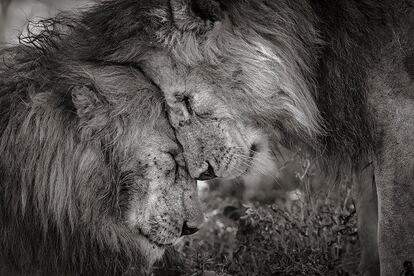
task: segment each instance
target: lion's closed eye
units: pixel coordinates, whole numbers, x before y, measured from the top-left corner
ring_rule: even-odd
[[[184,106],[187,111],[191,116],[195,116],[202,119],[213,119],[213,115],[214,115],[213,111],[208,108],[205,104],[199,104],[193,97],[185,95],[186,96],[177,96],[177,100],[181,102]]]
[[[204,110],[206,111],[198,112],[195,113],[197,116],[198,117],[202,119],[215,119],[214,117],[214,113],[212,111],[208,111]]]
[[[194,111],[192,107],[192,103],[191,99],[187,96],[183,96],[185,97],[182,100],[182,101],[184,104],[187,110],[191,115],[192,113],[193,115]]]

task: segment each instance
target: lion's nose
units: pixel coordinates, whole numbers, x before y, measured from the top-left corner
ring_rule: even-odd
[[[187,221],[185,221],[182,228],[181,236],[190,235],[194,234],[195,233],[199,230],[198,228],[190,227],[188,226]]]
[[[209,162],[207,161],[208,166],[206,170],[199,175],[196,180],[199,180],[204,181],[213,179],[217,177],[215,173],[213,168]]]

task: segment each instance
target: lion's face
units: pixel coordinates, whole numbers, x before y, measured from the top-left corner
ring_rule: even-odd
[[[203,219],[197,193],[195,180],[191,179],[184,167],[184,162],[177,144],[171,137],[171,131],[166,132],[169,126],[165,119],[156,121],[156,128],[141,135],[141,142],[129,148],[131,157],[124,164],[122,186],[126,188],[125,192],[131,193],[128,201],[124,205],[126,223],[140,235],[143,235],[152,244],[162,248],[173,243],[188,231],[196,231]]]
[[[248,174],[258,171],[264,171],[263,164],[268,164],[271,158],[268,144],[269,136],[257,127],[259,122],[251,112],[251,106],[246,106],[245,101],[240,97],[231,93],[237,83],[238,73],[232,68],[233,64],[228,64],[229,74],[225,74],[219,69],[217,73],[212,66],[201,66],[194,68],[187,68],[172,64],[171,57],[158,53],[146,60],[145,69],[165,94],[167,104],[169,108],[169,119],[176,132],[177,137],[184,149],[184,156],[191,176],[200,180],[205,180],[215,177],[223,177],[230,178]]]
[[[112,214],[119,225],[128,228],[132,236],[145,239],[143,244],[144,250],[161,249],[172,244],[183,235],[194,233],[202,222],[203,217],[196,189],[196,181],[190,178],[185,168],[181,150],[177,144],[174,133],[166,117],[159,91],[145,80],[139,72],[129,68],[107,67],[108,68],[89,69],[88,73],[93,76],[95,92],[85,87],[71,93],[81,121],[81,136],[88,140],[101,141],[99,152],[109,170],[105,178],[109,180],[106,188],[95,186],[97,197],[113,203],[107,211]],[[108,202],[102,202],[102,205],[108,207]]]
[[[172,16],[168,16],[167,10],[157,9],[152,12],[155,20],[159,19],[155,35],[158,39],[158,48],[149,53],[139,64],[148,77],[163,91],[168,108],[170,121],[184,150],[185,159],[191,176],[198,179],[207,179],[215,177],[233,178],[254,173],[268,174],[274,167],[274,145],[289,136],[313,137],[318,130],[318,114],[308,84],[297,64],[308,62],[291,46],[298,41],[287,41],[289,29],[285,26],[278,26],[270,17],[267,22],[248,12],[257,9],[263,9],[263,16],[266,10],[272,8],[279,9],[278,4],[264,3],[252,1],[207,1],[213,5],[200,6],[195,9],[194,5],[203,3],[198,1],[171,0]],[[201,14],[211,16],[201,17],[199,9],[204,9]],[[275,24],[271,29],[267,24]],[[295,19],[286,18],[287,22]]]

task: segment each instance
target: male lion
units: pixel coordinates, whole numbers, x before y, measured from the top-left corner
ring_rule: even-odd
[[[362,248],[361,272],[365,275],[383,275],[398,275],[403,269],[403,261],[414,261],[414,66],[414,0],[395,1],[347,0],[331,1],[309,0],[299,1],[277,0],[168,0],[168,4],[159,7],[155,5],[150,13],[153,17],[151,31],[155,28],[156,41],[148,41],[153,50],[140,60],[142,71],[163,91],[169,110],[169,118],[184,149],[185,160],[192,177],[202,179],[218,177],[233,178],[254,173],[267,173],[276,154],[276,144],[306,146],[317,155],[332,173],[352,173],[357,184],[359,225]]]
[[[167,246],[175,242],[180,236],[194,233],[202,219],[195,181],[190,179],[183,165],[183,160],[172,129],[165,115],[162,103],[162,94],[137,70],[129,67],[113,66],[55,57],[55,49],[44,41],[35,48],[27,45],[1,51],[0,81],[0,275],[142,275],[147,272],[155,260],[161,256]],[[48,33],[46,38],[50,40],[54,34]]]

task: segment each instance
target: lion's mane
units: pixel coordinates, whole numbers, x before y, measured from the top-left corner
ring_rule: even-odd
[[[87,54],[106,44],[98,42],[86,45],[81,36],[90,35],[83,23],[76,23],[76,17],[62,16],[41,22],[42,28],[40,33],[31,33],[26,37],[21,37],[23,44],[0,51],[0,261],[0,274],[5,275],[81,275],[119,275],[128,271],[141,275],[148,267],[148,259],[139,237],[134,236],[127,227],[121,227],[116,218],[121,216],[129,195],[128,177],[119,171],[117,153],[113,150],[128,127],[128,113],[134,112],[134,116],[144,118],[141,123],[148,126],[154,123],[162,111],[160,98],[156,101],[150,97],[143,96],[141,109],[132,109],[124,95],[113,94],[113,100],[119,106],[111,111],[100,112],[96,110],[93,118],[88,118],[89,110],[78,109],[72,101],[71,90],[79,86],[94,90],[99,101],[99,90],[85,68],[103,65]],[[80,38],[73,40],[67,37],[71,32]],[[101,24],[99,20],[89,24]]]
[[[381,53],[378,47],[383,41],[391,40],[391,23],[394,19],[394,13],[396,9],[390,1],[342,1],[335,3],[327,1],[312,1],[313,7],[320,21],[318,26],[323,44],[319,65],[316,69],[317,94],[315,98],[324,123],[327,135],[323,135],[320,141],[325,154],[343,161],[344,156],[356,161],[363,156],[370,154],[373,149],[373,130],[372,120],[367,109],[367,77],[372,65],[379,60]]]

